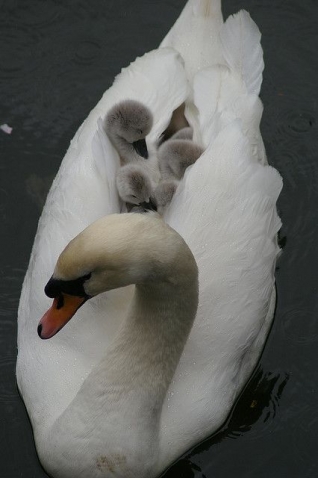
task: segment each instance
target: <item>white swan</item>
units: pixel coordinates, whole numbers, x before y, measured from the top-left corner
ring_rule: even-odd
[[[259,129],[262,108],[258,98],[262,75],[262,55],[257,27],[244,12],[232,17],[223,26],[219,0],[190,0],[163,44],[180,52],[185,61],[171,48],[161,48],[145,55],[121,73],[78,131],[63,162],[50,192],[41,218],[21,296],[19,311],[17,380],[33,426],[36,445],[42,463],[56,478],[114,476],[123,478],[136,477],[155,477],[190,447],[209,435],[222,424],[251,373],[260,354],[272,320],[275,301],[274,280],[275,261],[279,250],[276,239],[280,223],[276,210],[276,201],[281,188],[281,180],[277,172],[267,164]],[[58,256],[70,240],[95,220],[121,210],[114,178],[119,165],[118,155],[102,130],[102,118],[113,105],[124,98],[139,99],[140,95],[155,116],[149,142],[154,145],[168,125],[172,111],[186,101],[186,116],[194,131],[194,140],[204,146],[205,152],[186,173],[165,215],[165,220],[183,237],[193,253],[199,268],[199,304],[196,318],[173,377],[163,398],[163,404],[141,420],[133,421],[140,396],[133,397],[134,413],[112,409],[116,416],[110,434],[104,428],[103,417],[108,405],[104,401],[103,377],[108,365],[102,361],[112,350],[114,337],[128,310],[134,289],[133,285],[107,292],[87,302],[61,332],[48,341],[41,341],[36,332],[38,321],[51,302],[42,292],[54,269]],[[67,420],[74,412],[74,404],[80,404],[78,420]],[[90,405],[91,396],[102,399],[95,407]],[[57,447],[57,439],[65,444],[62,454]],[[89,427],[83,435],[80,423],[89,423]],[[129,234],[122,235],[129,251]],[[143,365],[148,369],[152,359],[148,356]],[[63,415],[68,426],[61,426]],[[100,446],[108,441],[102,454]],[[151,390],[152,378],[150,374],[148,384]],[[146,215],[143,221],[155,219]],[[94,462],[94,467],[87,471],[87,467]],[[143,455],[146,442],[147,458]],[[125,346],[121,358],[125,361]]]

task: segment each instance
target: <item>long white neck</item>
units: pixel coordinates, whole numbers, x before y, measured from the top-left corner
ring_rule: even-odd
[[[189,274],[185,274],[185,267],[183,264],[170,281],[150,281],[137,285],[129,314],[117,336],[109,347],[103,359],[86,379],[74,400],[54,425],[52,432],[59,448],[64,446],[65,468],[71,459],[74,464],[72,447],[69,456],[65,450],[68,448],[61,437],[65,436],[65,442],[71,438],[67,433],[83,438],[91,435],[95,445],[81,452],[87,454],[87,471],[93,476],[89,463],[95,459],[91,454],[105,453],[123,456],[125,467],[114,476],[125,478],[133,477],[146,478],[156,476],[157,462],[159,451],[160,417],[163,401],[184,347],[195,317],[198,301],[198,282],[196,266],[186,268]]]
[[[136,286],[135,295],[130,313],[117,338],[108,351],[103,361],[107,366],[107,383],[115,383],[121,386],[123,391],[134,390],[145,395],[144,413],[146,407],[150,410],[160,409],[194,320],[197,307],[197,285],[195,277],[186,288],[183,280],[182,287],[168,283]]]

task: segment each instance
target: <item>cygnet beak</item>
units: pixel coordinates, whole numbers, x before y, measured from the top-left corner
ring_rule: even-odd
[[[139,206],[146,210],[157,211],[157,206],[153,201],[151,197],[149,200],[149,202],[143,202],[139,204]]]
[[[141,139],[132,143],[134,148],[138,155],[139,155],[145,159],[148,159],[148,152],[147,145],[145,139]]]

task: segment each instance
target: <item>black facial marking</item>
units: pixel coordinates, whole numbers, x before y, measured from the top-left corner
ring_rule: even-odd
[[[139,155],[145,159],[148,159],[148,152],[147,145],[145,139],[141,139],[132,143],[133,146],[138,155]]]
[[[57,309],[61,309],[64,305],[64,297],[62,294],[58,296],[57,306],[56,307]]]
[[[86,293],[84,289],[84,285],[85,281],[91,277],[91,274],[87,274],[77,279],[71,280],[62,280],[51,277],[44,289],[47,296],[51,298],[58,298],[58,303],[57,308],[61,308],[63,305],[63,301],[62,292],[67,294],[85,298],[87,299],[91,298]]]

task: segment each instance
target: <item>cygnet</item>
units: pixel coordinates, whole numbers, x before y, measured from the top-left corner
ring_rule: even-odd
[[[182,140],[192,140],[193,138],[193,131],[192,127],[188,126],[186,127],[185,127],[176,132],[170,139],[171,140],[179,139]]]
[[[159,168],[162,176],[162,180],[181,180],[187,168],[191,165],[201,156],[203,149],[192,141],[191,140],[177,139],[171,139],[161,145],[158,151]]]
[[[134,100],[125,100],[118,103],[111,108],[105,117],[104,128],[114,146],[118,151],[122,165],[138,162],[141,158],[148,159],[148,150],[145,138],[149,133],[153,124],[153,117],[151,111],[146,106],[139,102]]]
[[[148,175],[139,164],[131,164],[121,167],[119,170],[116,177],[116,184],[119,195],[124,202],[129,204],[138,205],[149,203],[151,194],[153,190],[151,181]]]

